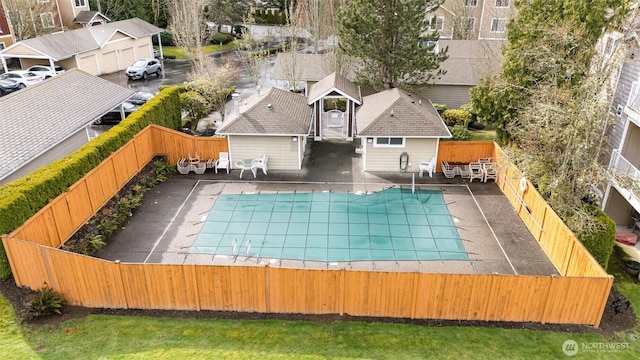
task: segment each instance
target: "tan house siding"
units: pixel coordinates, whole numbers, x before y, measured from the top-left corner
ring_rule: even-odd
[[[81,11],[90,11],[89,0],[84,0],[85,4],[84,6],[75,6],[76,0],[58,0],[58,7],[62,20],[63,24],[66,29],[75,29],[83,26],[79,24],[75,24],[73,21]]]
[[[405,140],[405,147],[373,147],[373,140],[370,144],[366,139],[362,139],[366,147],[365,152],[364,161],[365,171],[369,172],[374,171],[400,171],[400,157],[403,152],[407,152],[409,156],[409,162],[410,166],[407,169],[408,172],[418,172],[418,165],[420,161],[428,161],[432,159],[437,151],[438,139],[423,139],[409,138]]]
[[[454,109],[458,108],[462,105],[470,102],[469,93],[471,86],[461,85],[437,85],[439,86],[423,88],[419,93],[419,96],[425,99],[429,99],[433,104],[445,104],[450,109]]]
[[[235,168],[235,162],[243,159],[253,159],[262,157],[265,153],[269,156],[268,165],[268,169],[279,170],[299,170],[300,166],[299,158],[300,140],[293,142],[291,136],[251,136],[229,135],[229,151],[232,157],[232,168]]]
[[[435,16],[444,18],[442,29],[438,29],[442,38],[447,39],[454,39],[454,25],[456,19],[469,18],[474,18],[473,29],[468,40],[480,40],[499,39],[503,40],[507,38],[506,31],[491,31],[492,23],[492,19],[506,19],[506,21],[516,16],[516,12],[513,4],[514,0],[508,0],[508,7],[496,7],[496,0],[477,0],[475,6],[466,6],[467,0],[445,0],[443,4],[434,12],[427,14],[428,17]]]
[[[14,48],[6,50],[4,54],[25,55],[42,56],[42,54],[33,50],[33,49],[30,48],[19,44],[14,47]]]

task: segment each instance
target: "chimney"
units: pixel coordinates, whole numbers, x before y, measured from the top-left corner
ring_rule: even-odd
[[[257,86],[256,88],[257,92],[257,95],[260,96],[261,94],[261,86]]]
[[[236,113],[236,115],[239,115],[240,113],[239,108],[239,104],[240,94],[235,92],[231,95]]]

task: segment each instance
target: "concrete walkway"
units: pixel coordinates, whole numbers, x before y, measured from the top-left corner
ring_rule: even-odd
[[[230,174],[208,171],[203,175],[171,175],[169,179],[152,190],[126,226],[113,237],[97,257],[125,262],[174,263],[263,266],[270,259],[220,258],[204,254],[189,254],[189,248],[196,238],[202,223],[218,195],[226,193],[295,191],[376,192],[392,186],[410,188],[413,174],[400,172],[376,173],[362,172],[361,156],[355,153],[353,142],[310,142],[301,171],[270,171],[266,176],[259,171],[256,180],[245,174],[245,180],[239,180],[239,170],[232,170]],[[468,183],[468,179],[446,179],[440,172],[432,178],[416,178],[417,187],[441,190],[469,257],[469,261],[390,262],[386,263],[356,262],[333,265],[298,261],[271,261],[270,266],[317,268],[337,268],[392,271],[548,275],[558,273],[518,216],[509,202],[495,183]]]

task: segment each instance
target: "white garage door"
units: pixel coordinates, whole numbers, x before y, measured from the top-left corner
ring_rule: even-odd
[[[119,70],[118,65],[116,52],[115,50],[102,54],[100,64],[102,74],[106,74],[115,72]]]
[[[96,59],[96,55],[94,54],[92,55],[87,56],[83,57],[80,57],[80,69],[81,69],[86,72],[93,75],[99,75],[99,71],[98,66]]]
[[[121,49],[118,55],[118,58],[119,70],[124,70],[134,62],[134,55],[133,48],[128,48],[126,49]]]

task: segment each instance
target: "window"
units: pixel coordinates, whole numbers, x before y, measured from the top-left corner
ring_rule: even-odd
[[[471,7],[473,7],[477,6],[477,0],[465,0],[465,5]]]
[[[463,26],[466,30],[473,31],[474,29],[475,18],[473,17],[466,17],[468,18],[463,18],[463,23],[462,21]]]
[[[5,44],[4,42],[0,42],[0,51],[4,49],[5,49]]]
[[[52,28],[55,26],[52,12],[46,12],[48,13],[44,13],[40,14],[40,17],[43,29],[44,28]]]
[[[374,147],[404,147],[404,138],[400,137],[377,137],[376,139],[375,137]]]
[[[86,1],[84,0],[75,0],[75,6],[78,7],[82,6],[86,6]]]
[[[509,0],[496,0],[495,5],[495,7],[509,7]]]
[[[443,30],[444,26],[444,17],[442,16],[432,16],[430,22],[430,30],[435,30],[439,31]]]
[[[640,82],[637,81],[632,83],[628,100],[627,105],[637,110],[640,110]]]
[[[37,0],[38,3],[47,3],[50,1],[48,0]]]
[[[503,33],[505,32],[506,24],[506,19],[504,18],[493,18],[491,24],[491,32],[498,33]]]

